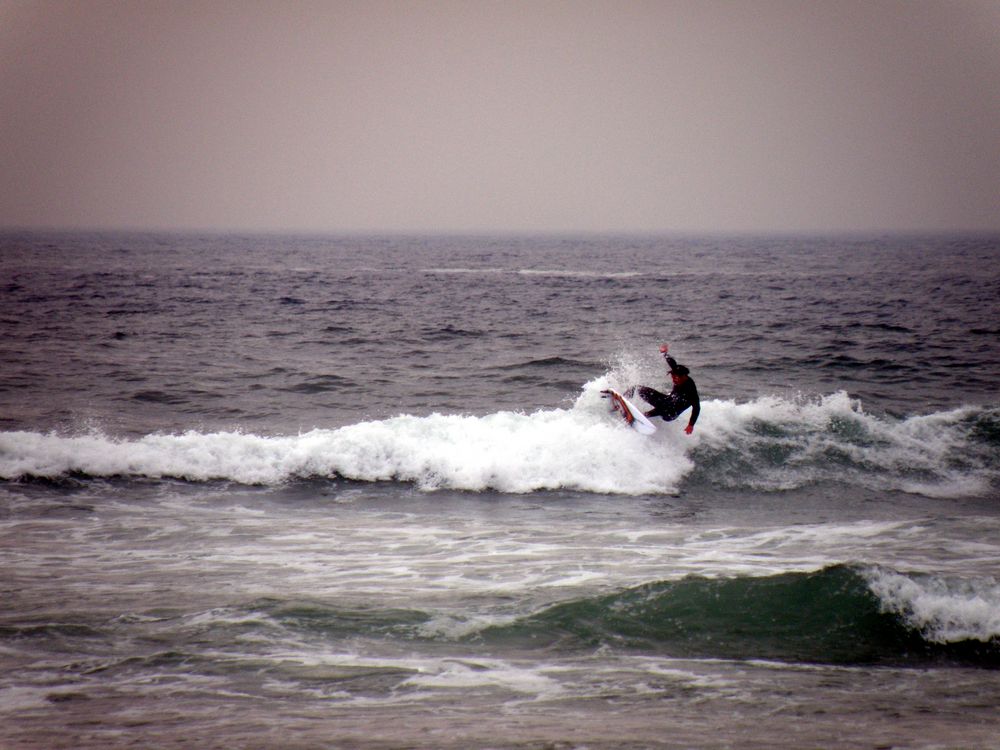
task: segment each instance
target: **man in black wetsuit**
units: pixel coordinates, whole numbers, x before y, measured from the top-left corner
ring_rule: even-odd
[[[700,402],[697,389],[687,367],[678,364],[668,353],[668,344],[661,344],[660,351],[667,361],[674,386],[670,394],[664,394],[652,388],[644,386],[633,386],[624,393],[629,398],[634,392],[638,392],[639,396],[655,408],[644,413],[646,417],[660,417],[666,421],[673,421],[684,411],[690,407],[692,411],[684,433],[691,435],[700,413]]]

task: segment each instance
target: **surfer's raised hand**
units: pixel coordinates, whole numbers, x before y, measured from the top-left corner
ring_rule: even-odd
[[[664,343],[660,345],[659,350],[661,354],[667,354],[668,352],[669,347],[667,343]]]

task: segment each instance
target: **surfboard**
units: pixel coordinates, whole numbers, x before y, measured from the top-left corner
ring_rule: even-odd
[[[640,433],[648,435],[656,433],[656,427],[637,407],[621,394],[613,389],[602,390],[602,396],[609,399],[613,411],[618,412],[627,424]]]

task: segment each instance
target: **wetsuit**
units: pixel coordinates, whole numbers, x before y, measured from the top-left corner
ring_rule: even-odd
[[[644,412],[646,417],[660,417],[666,421],[672,421],[688,408],[692,409],[689,425],[693,427],[700,413],[700,402],[698,393],[695,383],[692,378],[688,375],[684,382],[674,387],[670,394],[664,394],[654,389],[644,386],[638,386],[636,390],[641,398],[654,407],[651,411]],[[671,356],[665,356],[667,363],[672,371],[677,368],[677,363]]]

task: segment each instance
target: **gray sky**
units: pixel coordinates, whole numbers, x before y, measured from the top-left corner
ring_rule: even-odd
[[[449,1],[196,2],[0,0],[0,226],[426,231],[771,231],[1000,229],[1000,0],[665,0],[658,2]]]

